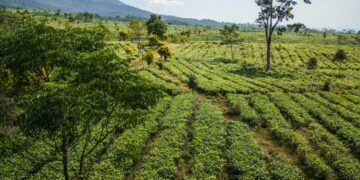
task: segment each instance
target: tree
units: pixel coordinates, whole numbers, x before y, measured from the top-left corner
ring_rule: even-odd
[[[142,42],[141,42],[143,35],[144,27],[144,23],[142,21],[136,20],[131,20],[129,24],[129,28],[132,30],[133,38],[137,43],[138,48],[140,51],[141,54],[142,44],[141,46]]]
[[[56,10],[54,15],[56,16],[60,16],[61,15],[61,11],[62,10],[58,9]]]
[[[18,167],[22,164],[31,164],[30,175],[48,167],[44,174],[56,174],[61,171],[65,179],[87,179],[96,158],[100,156],[114,139],[127,127],[136,125],[150,107],[154,106],[162,94],[158,87],[144,80],[132,71],[127,61],[118,57],[112,49],[106,48],[104,41],[104,36],[102,32],[79,29],[56,30],[43,24],[30,24],[26,23],[19,30],[3,35],[7,37],[1,39],[1,45],[8,47],[0,49],[0,57],[12,72],[18,76],[14,78],[21,80],[23,72],[36,72],[46,70],[46,75],[38,74],[41,78],[47,79],[33,92],[16,98],[16,103],[23,111],[16,118],[14,125],[18,131],[17,136],[6,136],[6,144],[13,145],[22,158],[13,162],[2,162],[13,168]],[[35,142],[41,142],[41,147],[29,148],[18,143],[17,139],[25,139],[27,144]],[[5,138],[1,138],[1,144]]]
[[[256,3],[260,8],[258,19],[255,21],[264,28],[265,32],[265,36],[267,48],[267,61],[266,70],[267,72],[271,70],[271,49],[272,39],[273,33],[278,25],[283,21],[287,21],[294,18],[294,16],[292,12],[297,3],[295,0],[255,0]],[[305,3],[310,4],[310,0],[304,0]]]
[[[162,45],[162,44],[159,39],[157,35],[150,35],[148,39],[149,40],[149,44],[148,44],[153,50]]]
[[[119,36],[120,40],[124,41],[128,39],[129,35],[129,33],[124,31],[120,31],[119,34]]]
[[[346,50],[340,49],[335,53],[333,60],[333,62],[338,63],[340,64],[339,67],[339,75],[340,77],[341,65],[341,64],[345,63],[346,60],[348,59],[347,54],[345,51]]]
[[[144,57],[142,57],[144,61],[146,61],[147,64],[150,65],[154,62],[155,58],[155,55],[153,51],[152,50],[148,50],[143,56]]]
[[[148,34],[152,34],[156,35],[160,38],[163,39],[164,37],[165,32],[166,34],[167,28],[166,24],[163,20],[162,22],[161,16],[155,15],[151,15],[150,18],[146,23],[147,29]]]
[[[130,46],[124,45],[123,48],[125,51],[125,52],[129,57],[129,61],[130,61],[134,58],[134,54],[133,50]]]
[[[301,29],[305,29],[307,27],[302,23],[295,23],[293,24],[287,25],[287,26],[290,31],[294,31],[296,33],[300,32]]]
[[[69,22],[75,22],[76,19],[71,15],[70,15],[68,19]]]
[[[235,25],[231,25],[231,26],[226,25],[225,24],[224,29],[220,30],[220,32],[223,37],[223,43],[230,44],[231,48],[231,55],[233,62],[234,60],[234,56],[233,45],[238,41],[239,33],[237,31],[239,30],[239,26]]]
[[[317,59],[313,57],[314,58],[310,58],[308,61],[307,65],[308,69],[316,69],[318,66],[318,60]]]
[[[171,53],[168,47],[164,45],[162,46],[158,49],[158,53],[162,58],[163,56],[164,61],[167,61],[167,58],[171,57]]]
[[[183,44],[188,42],[188,38],[189,39],[187,35],[180,35],[180,36],[178,41]]]
[[[197,77],[195,75],[191,74],[188,76],[188,85],[190,89],[192,89],[193,92],[198,86],[198,84]]]
[[[62,51],[59,42],[61,42],[60,35],[54,28],[46,26],[43,24],[33,24],[33,22],[23,24],[23,26],[14,30],[12,34],[1,39],[2,43],[0,45],[0,55],[5,66],[10,69],[16,80],[16,87],[22,88],[25,86],[29,86],[43,82],[50,82],[52,78],[50,73],[54,66],[59,62],[59,57],[66,58],[62,55]],[[24,54],[25,52],[18,53],[21,51],[33,52],[32,53]],[[36,76],[36,78],[30,78],[30,76]],[[43,50],[47,48],[47,52]]]

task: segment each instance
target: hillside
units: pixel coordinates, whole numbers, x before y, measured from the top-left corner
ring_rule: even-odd
[[[19,7],[29,9],[33,9],[48,10],[52,10],[56,9],[56,8],[49,5],[40,3],[34,0],[25,0],[27,1],[21,0],[0,0],[0,5],[2,5],[12,7]]]
[[[131,22],[107,18],[86,18],[87,13],[74,14],[7,8],[0,9],[0,179],[120,179],[205,179],[222,180],[245,179],[274,180],[360,180],[360,66],[360,35],[335,32],[287,31],[282,34],[274,33],[271,48],[271,71],[265,71],[267,47],[263,32],[234,27],[232,34],[236,34],[236,41],[226,41],[228,26],[221,28],[169,24],[154,16],[149,18],[144,25],[135,19]],[[103,4],[124,6],[119,2],[107,0]],[[155,23],[157,31],[151,31]]]
[[[5,6],[26,8],[30,9],[53,10],[59,9],[65,12],[89,12],[100,15],[106,17],[123,17],[130,16],[135,17],[146,18],[150,16],[150,14],[156,14],[156,12],[151,12],[134,7],[117,0],[25,0],[0,0],[0,4]],[[215,26],[222,26],[223,23],[212,20],[206,19],[200,20],[189,18],[184,18],[173,16],[163,15],[163,18],[168,21],[179,23],[192,25]]]

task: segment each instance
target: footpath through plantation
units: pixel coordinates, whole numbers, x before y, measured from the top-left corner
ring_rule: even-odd
[[[85,179],[290,179],[337,179],[360,180],[360,47],[351,40],[352,35],[334,34],[327,38],[320,32],[290,32],[285,36],[273,35],[277,41],[272,46],[272,71],[264,72],[266,45],[262,39],[263,32],[233,28],[243,40],[223,43],[218,29],[214,28],[179,25],[164,25],[160,16],[152,15],[147,22],[137,21],[126,22],[98,19],[88,22],[69,23],[67,16],[51,14],[52,19],[40,20],[44,17],[41,12],[19,15],[12,9],[1,11],[5,21],[1,22],[0,66],[1,70],[0,103],[0,126],[0,179]],[[148,28],[157,25],[163,30],[162,34],[144,34],[146,23]],[[340,61],[342,53],[346,53],[346,61]],[[120,32],[119,27],[126,30]]]

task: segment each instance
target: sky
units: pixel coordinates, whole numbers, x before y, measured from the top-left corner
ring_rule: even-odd
[[[173,15],[183,17],[201,19],[211,19],[224,22],[245,23],[249,22],[254,23],[259,11],[259,9],[253,0],[120,0],[123,2],[154,13],[168,15]],[[360,0],[312,0],[312,5],[306,5],[300,0],[294,11],[295,17],[292,22],[301,22],[311,28],[334,28],[339,30],[348,29],[360,30]]]

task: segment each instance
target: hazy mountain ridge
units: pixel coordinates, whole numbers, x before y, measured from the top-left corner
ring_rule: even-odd
[[[37,2],[34,0],[0,0],[0,5],[2,5],[12,7],[19,7],[29,9],[33,9],[48,10],[52,10],[56,9],[56,8],[49,5],[44,4]]]
[[[85,12],[85,11],[97,14],[108,17],[114,17],[118,16],[123,17],[129,16],[136,17],[146,18],[150,16],[150,14],[154,14],[154,13],[131,6],[117,0],[0,0],[0,4],[7,6],[26,8],[35,9],[42,9],[52,10],[59,9],[65,12]],[[163,15],[163,18],[168,21],[190,24],[190,25],[219,26],[225,25],[223,23],[212,20],[206,19],[201,20],[190,18],[184,18],[173,16]]]

